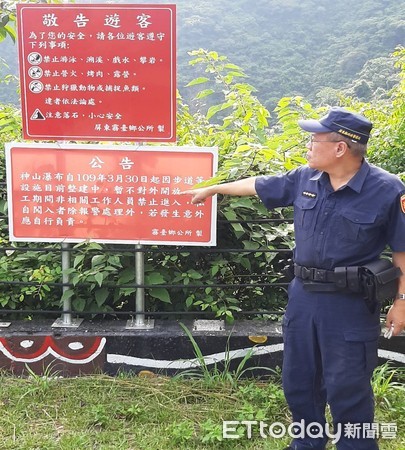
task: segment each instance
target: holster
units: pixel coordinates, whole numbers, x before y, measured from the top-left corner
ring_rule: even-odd
[[[365,300],[371,312],[375,310],[376,305],[386,300],[394,298],[396,296],[398,289],[398,278],[403,274],[399,267],[394,267],[391,261],[382,258],[360,267],[360,274],[359,272],[363,292],[365,297]]]

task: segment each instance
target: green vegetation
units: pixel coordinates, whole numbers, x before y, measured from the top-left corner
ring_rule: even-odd
[[[145,283],[151,286],[146,292],[148,310],[170,311],[191,310],[207,311],[232,319],[236,310],[283,310],[285,301],[282,289],[262,285],[280,280],[285,258],[293,247],[293,224],[284,221],[292,216],[289,208],[270,212],[255,198],[220,198],[218,204],[218,248],[225,250],[217,253],[192,252],[183,247],[179,253],[151,250],[145,257]],[[307,137],[297,126],[298,117],[317,118],[325,112],[325,107],[316,108],[301,97],[289,97],[280,99],[273,113],[274,126],[269,124],[271,115],[255,95],[255,89],[247,83],[245,71],[214,51],[199,50],[191,52],[190,64],[200,74],[187,85],[194,96],[193,105],[200,112],[190,113],[190,106],[178,95],[178,145],[217,146],[219,150],[219,169],[215,177],[207,183],[230,181],[257,174],[276,174],[305,163],[305,144]],[[108,311],[126,307],[136,288],[126,286],[134,282],[133,257],[130,253],[109,252],[107,247],[94,243],[76,245],[72,258],[72,267],[67,272],[75,287],[64,292],[64,298],[74,297],[73,306],[77,311]],[[391,61],[400,71],[400,80],[384,97],[369,103],[341,95],[339,104],[366,114],[375,124],[369,151],[370,160],[403,177],[405,128],[404,122],[405,66],[405,49],[398,48]],[[60,289],[50,289],[47,283],[60,282],[61,276],[59,252],[22,252],[8,250],[0,256],[0,280],[36,282],[36,286],[3,285],[0,300],[2,307],[14,309],[56,309],[60,304]],[[0,138],[2,143],[20,139],[21,128],[18,110],[11,106],[0,105]],[[7,219],[0,218],[0,238],[3,245],[8,245]],[[0,203],[1,212],[7,212],[6,193],[4,189]],[[0,158],[0,175],[5,180],[4,154]],[[209,286],[216,283],[229,284],[229,288],[218,289]],[[177,284],[181,287],[172,291],[159,285]],[[239,249],[243,252],[227,252],[226,249]],[[213,99],[210,104],[203,104],[207,98]],[[271,221],[283,219],[282,223]]]
[[[228,58],[215,51],[201,49],[189,51],[188,69],[180,76],[194,79],[180,85],[178,98],[177,145],[216,146],[219,151],[219,171],[209,183],[230,181],[253,175],[280,173],[305,163],[307,135],[297,126],[297,118],[316,118],[324,114],[329,104],[338,104],[363,113],[373,121],[374,127],[369,150],[369,160],[404,178],[405,156],[405,49],[399,46],[389,59],[381,46],[381,40],[390,45],[398,41],[403,29],[397,2],[370,0],[354,5],[346,0],[334,1],[326,8],[313,1],[258,1],[251,5],[241,0],[229,8],[228,0],[218,3],[214,8],[207,2],[186,3],[178,1],[180,42],[187,26],[203,46],[208,33],[220,49],[224,45],[220,37],[227,32],[228,48],[231,40],[235,43]],[[283,280],[281,272],[293,246],[293,230],[289,208],[268,212],[256,198],[218,198],[218,248],[225,251],[210,253],[183,248],[177,253],[152,248],[145,255],[146,306],[149,311],[205,311],[232,320],[237,311],[283,311],[285,303],[285,293],[282,287],[264,285]],[[72,298],[72,306],[77,311],[105,311],[132,309],[135,277],[133,254],[92,242],[75,245],[72,255],[72,267],[66,272],[74,286],[64,292],[62,299]],[[51,285],[61,281],[59,245],[47,245],[56,252],[14,251],[24,244],[8,243],[7,203],[6,190],[3,186],[0,194],[0,244],[8,249],[0,254],[0,280],[31,283],[36,285],[0,285],[0,306],[9,309],[58,309],[61,303],[62,289]],[[303,96],[289,95],[301,90],[285,86],[265,72],[274,68],[272,60],[258,56],[268,54],[269,50],[260,46],[268,43],[270,34],[279,41],[271,51],[282,50],[289,63],[283,69],[283,81],[294,83],[294,72],[299,68],[302,81],[316,98],[316,103]],[[363,52],[364,65],[357,63],[358,82],[349,83],[350,90],[338,90],[323,82],[325,77],[314,73],[322,67],[332,78],[340,66],[351,67],[358,60],[336,40],[339,33],[346,46],[356,43],[356,52]],[[21,118],[19,109],[7,103],[0,105],[0,147],[6,142],[21,140]],[[1,46],[12,43],[13,1],[3,3]],[[290,96],[279,97],[271,110],[265,106],[267,102],[262,83],[271,80]],[[246,59],[246,69],[237,63],[248,54],[240,48],[243,44],[260,68],[260,80],[253,78],[251,62]],[[339,50],[342,60],[330,70],[323,57]],[[323,46],[316,45],[325,29],[334,29],[330,22],[336,23],[336,36],[330,35]],[[255,26],[267,31],[256,42],[252,42],[248,31]],[[6,180],[4,153],[0,153],[0,180]],[[288,41],[294,37],[302,39],[300,51]],[[365,101],[360,91],[373,93],[370,100]],[[311,27],[311,33],[296,31],[304,26]],[[311,82],[304,72],[311,65]],[[174,284],[180,287],[171,290],[161,286]],[[214,288],[213,284],[227,284],[229,288]],[[233,34],[239,25],[238,39]],[[222,21],[213,25],[214,17]],[[310,57],[317,56],[316,65]],[[357,7],[363,13],[356,15]]]
[[[258,96],[266,107],[272,109],[281,97],[300,95],[312,101],[321,99],[315,95],[326,89],[348,90],[363,100],[370,101],[376,92],[361,88],[361,81],[364,77],[364,72],[373,73],[373,66],[378,66],[377,72],[386,75],[377,82],[376,76],[372,90],[381,87],[385,90],[392,86],[392,69],[387,75],[387,63],[382,60],[398,45],[404,44],[405,36],[405,24],[399,3],[393,1],[365,0],[355,3],[349,0],[331,0],[320,2],[313,0],[257,0],[253,2],[246,0],[223,0],[214,4],[205,0],[190,2],[179,0],[178,4],[179,16],[179,51],[180,85],[184,77],[182,69],[185,64],[185,52],[198,47],[212,49],[229,56],[232,61],[246,69],[258,91]],[[367,83],[371,82],[371,77],[366,75]]]
[[[252,368],[246,367],[246,363],[254,355],[254,346],[249,350],[241,360],[235,370],[231,369],[232,360],[230,356],[229,342],[231,335],[229,335],[225,351],[225,359],[219,363],[215,362],[213,365],[207,364],[202,352],[190,331],[184,324],[180,323],[180,325],[192,344],[194,354],[198,363],[198,367],[183,371],[176,376],[180,377],[195,378],[203,380],[205,383],[210,384],[226,383],[231,386],[236,387],[242,378],[245,378],[252,374],[251,370],[258,370],[276,373],[275,371],[267,367],[256,367]]]
[[[261,438],[258,429],[253,427],[252,439],[247,439],[245,426],[238,427],[236,433],[240,435],[240,439],[223,439],[222,420],[247,421],[262,421],[269,425],[279,421],[287,427],[291,421],[279,382],[274,378],[267,382],[247,380],[231,383],[214,377],[201,380],[158,377],[147,378],[121,375],[115,378],[100,375],[68,379],[61,378],[49,368],[42,377],[34,374],[25,379],[0,375],[0,404],[2,411],[0,422],[2,450],[29,450],[38,449],[79,450],[96,449],[100,450],[171,449],[226,449],[275,450],[284,448],[290,439]],[[380,439],[380,450],[399,450],[404,448],[405,405],[403,385],[394,385],[391,379],[394,370],[385,365],[377,376],[378,384],[387,386],[377,394],[377,407],[376,422],[383,424],[396,424],[397,430],[395,439]],[[398,368],[395,377],[402,376]]]

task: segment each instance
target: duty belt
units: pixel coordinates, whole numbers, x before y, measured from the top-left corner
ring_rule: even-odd
[[[294,264],[294,275],[303,280],[305,290],[313,291],[336,291],[358,293],[362,294],[371,313],[375,311],[377,303],[385,300],[394,298],[398,290],[398,279],[402,274],[400,268],[396,267],[387,259],[381,258],[361,266],[336,267],[334,270],[328,270],[303,266]]]
[[[333,270],[329,270],[302,266],[294,264],[294,275],[299,278],[305,281],[305,286],[308,290],[325,291],[348,290],[352,292],[361,292],[361,279],[359,270],[360,266],[337,267]]]

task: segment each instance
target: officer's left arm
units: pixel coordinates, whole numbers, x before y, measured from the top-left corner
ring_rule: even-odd
[[[389,310],[386,319],[386,324],[387,328],[393,327],[393,336],[400,334],[405,327],[405,300],[399,299],[395,299],[393,304]],[[392,259],[395,266],[400,268],[402,272],[402,275],[399,279],[399,286],[398,293],[405,294],[405,252],[393,252]]]

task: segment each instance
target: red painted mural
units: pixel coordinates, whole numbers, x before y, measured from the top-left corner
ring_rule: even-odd
[[[98,336],[86,337],[88,336],[65,336],[60,338],[48,335],[44,336],[25,335],[26,336],[0,337],[0,368],[18,374],[23,373],[29,367],[34,373],[43,373],[47,368],[53,372],[57,372],[64,376],[71,376],[79,374],[94,373],[98,369],[102,371],[106,360],[105,349],[106,338]]]

